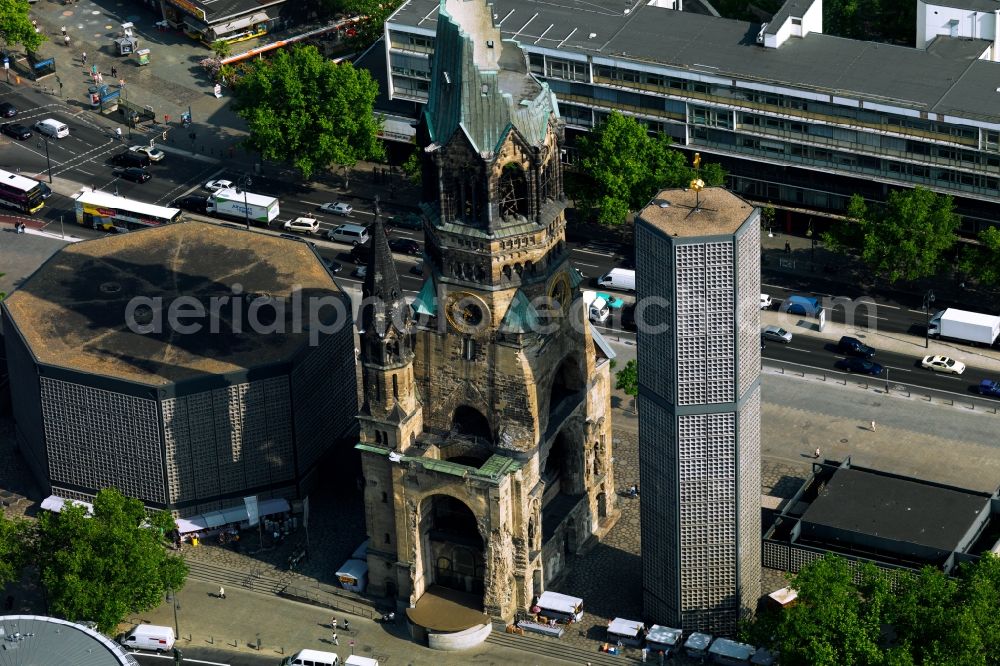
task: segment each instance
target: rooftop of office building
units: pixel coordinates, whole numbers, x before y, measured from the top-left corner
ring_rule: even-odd
[[[163,385],[200,376],[231,373],[289,360],[309,342],[310,328],[346,317],[350,326],[350,311],[327,302],[315,318],[309,310],[320,298],[333,296],[340,290],[308,243],[201,222],[185,222],[69,245],[52,256],[3,302],[16,331],[6,330],[8,335],[21,335],[38,363],[149,385]]]
[[[496,0],[493,12],[504,39],[514,39],[530,50],[545,49],[593,57],[653,64],[681,71],[687,78],[712,77],[727,83],[730,79],[784,86],[823,96],[815,99],[829,101],[831,96],[863,100],[930,113],[950,114],[966,118],[988,119],[1000,125],[1000,113],[995,110],[1000,99],[1000,63],[978,60],[991,42],[938,36],[926,50],[848,39],[812,32],[804,38],[791,37],[778,48],[766,48],[756,42],[761,24],[671,10],[645,3],[622,4],[611,0],[599,0],[584,4],[568,0],[539,3],[528,0]],[[434,34],[440,0],[408,0],[391,18],[389,25],[411,26],[428,35]]]
[[[754,206],[723,188],[705,188],[699,193],[692,189],[669,189],[660,191],[655,198],[640,211],[638,217],[667,235],[675,237],[695,237],[733,234],[753,214]]]

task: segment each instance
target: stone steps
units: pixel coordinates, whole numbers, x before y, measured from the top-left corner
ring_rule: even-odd
[[[598,651],[596,643],[593,650],[589,650],[565,643],[563,640],[535,635],[526,632],[524,636],[506,633],[506,626],[500,623],[494,623],[494,630],[485,642],[503,647],[571,662],[577,664],[588,664],[606,666],[641,663],[637,660],[627,655],[610,655]]]

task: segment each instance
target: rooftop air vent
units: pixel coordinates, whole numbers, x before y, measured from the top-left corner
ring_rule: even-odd
[[[494,48],[494,40],[487,40],[486,43],[487,47],[490,48]]]
[[[597,33],[591,32],[588,36],[589,39],[594,39],[597,37]]]
[[[106,282],[101,284],[99,288],[102,293],[109,294],[114,294],[120,292],[122,288],[121,284],[117,282]]]
[[[671,202],[667,201],[668,200],[664,200],[659,203],[659,207],[662,208],[668,208],[671,206]]]
[[[764,44],[764,39],[765,31],[769,23],[765,22],[762,25],[757,35],[756,40],[757,44]]]

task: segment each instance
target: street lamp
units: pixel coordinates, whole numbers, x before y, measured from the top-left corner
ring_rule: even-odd
[[[44,141],[46,158],[47,163],[48,181],[51,184],[53,180],[51,169],[51,163],[49,153],[49,141],[47,136],[39,132],[38,134],[40,141],[36,145],[41,149],[41,141]]]
[[[246,230],[250,230],[249,210],[247,200],[247,192],[252,183],[250,175],[246,174],[238,181],[243,190],[245,207],[245,220]]]
[[[925,311],[925,348],[929,348],[929,318],[930,320],[929,311],[931,306],[935,300],[935,295],[933,290],[929,290],[924,294],[923,307]]]
[[[179,601],[177,597],[177,591],[172,589],[168,591],[168,598],[172,601],[175,627],[175,637],[179,640],[178,610],[180,610]]]

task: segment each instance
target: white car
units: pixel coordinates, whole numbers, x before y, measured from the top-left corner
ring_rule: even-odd
[[[349,204],[339,202],[323,203],[319,208],[322,212],[345,216],[350,215],[353,211],[353,207]]]
[[[772,305],[771,297],[767,294],[761,293],[760,296],[760,309],[763,310],[770,309]]]
[[[234,187],[234,182],[227,180],[223,180],[213,180],[206,183],[204,187],[208,190],[213,192],[225,189],[230,189]]]
[[[965,371],[966,367],[964,363],[945,356],[937,355],[933,356],[925,356],[921,362],[921,367],[938,372],[960,375]]]
[[[283,226],[284,229],[288,231],[294,231],[313,234],[319,231],[319,222],[316,218],[299,217],[294,219],[286,221]]]
[[[165,158],[165,153],[154,147],[138,145],[130,147],[129,151],[146,154],[150,160],[156,162],[160,161]]]

